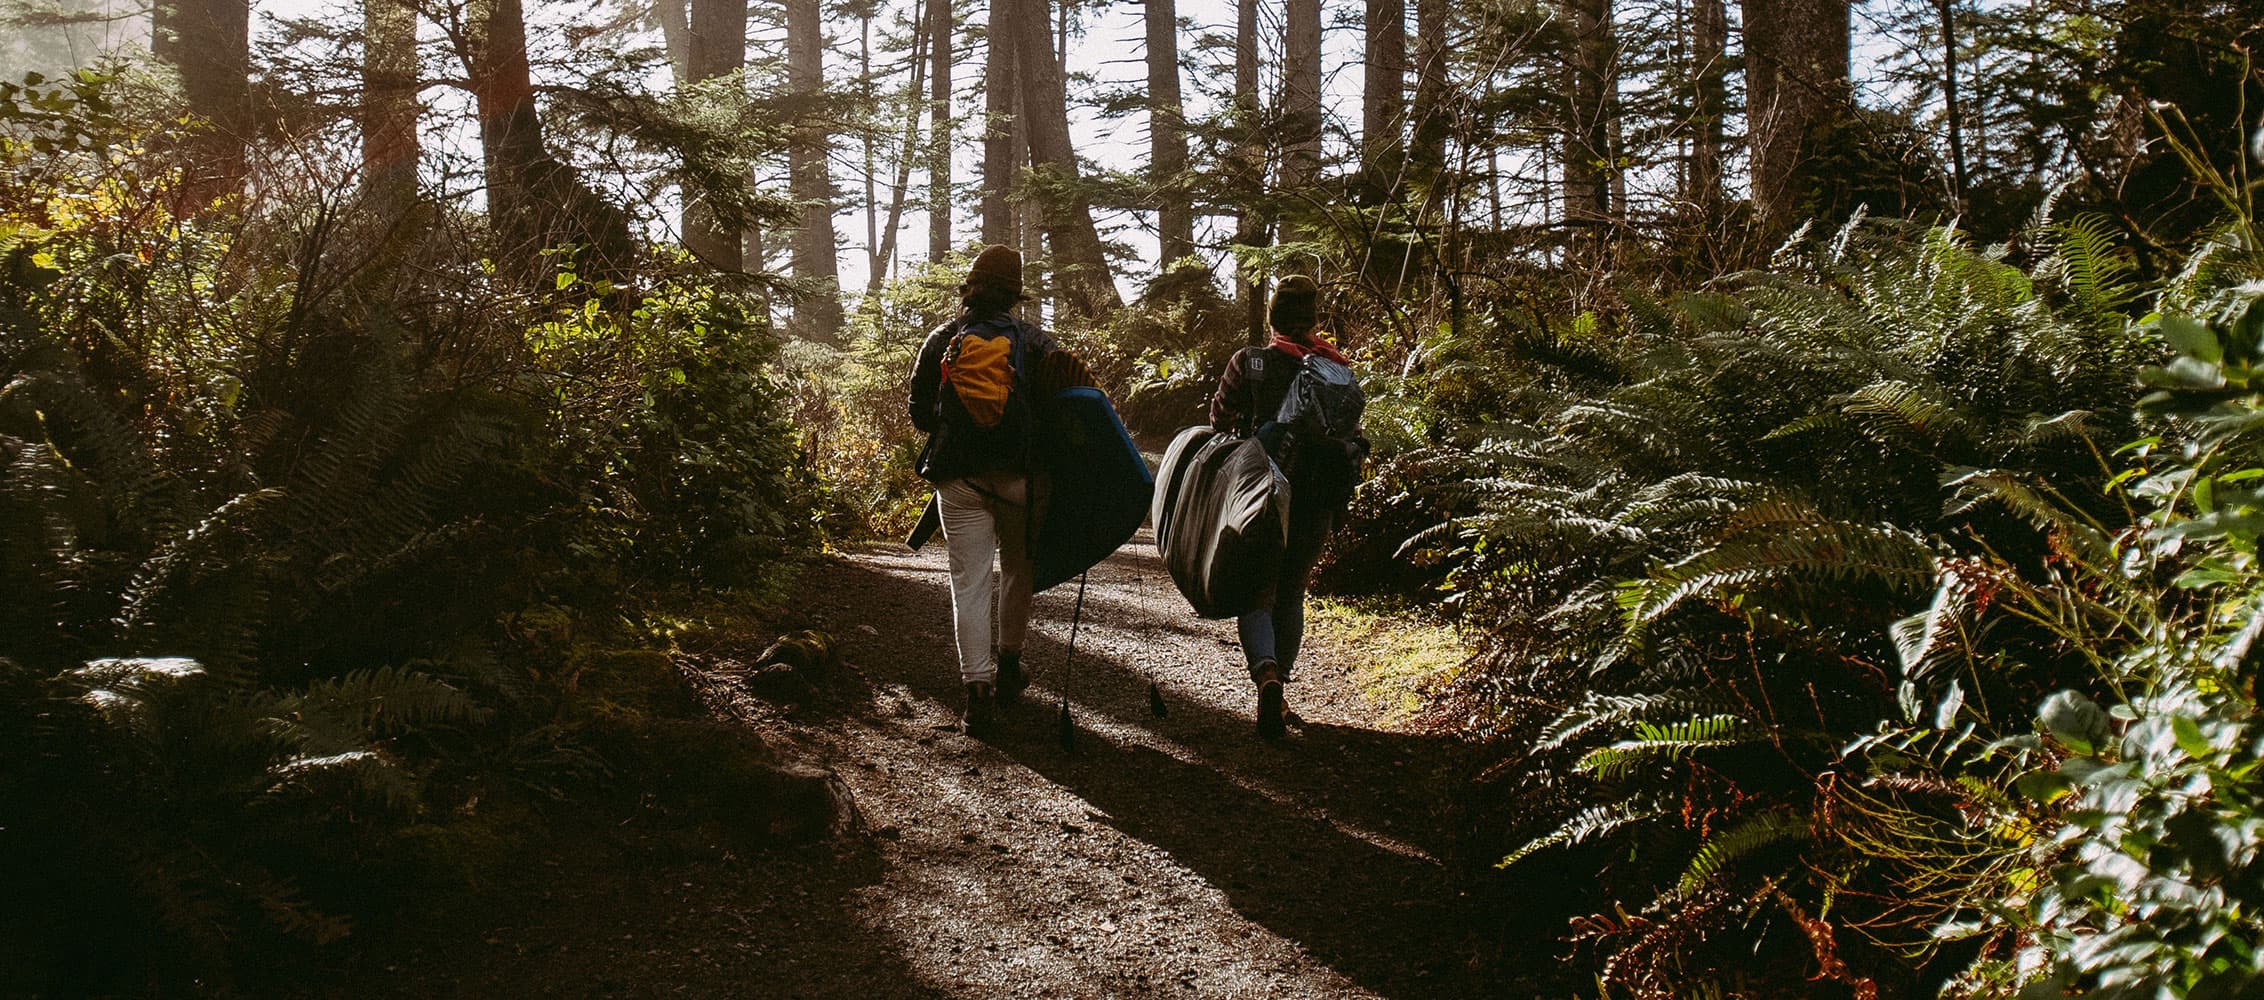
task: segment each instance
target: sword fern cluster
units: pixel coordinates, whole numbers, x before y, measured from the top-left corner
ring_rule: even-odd
[[[1637,919],[1601,922],[1582,938],[1615,955],[1623,987],[1673,992],[1675,975],[1635,959],[1701,950],[1727,925],[1783,925],[1788,969],[1825,967],[1852,984],[1867,977],[1858,944],[1833,940],[1831,899],[1855,862],[1834,847],[1830,792],[1841,746],[1901,711],[1899,660],[1889,624],[1923,602],[1943,561],[1989,554],[2036,569],[2056,558],[2055,543],[1988,483],[2063,499],[2084,516],[2108,523],[2128,516],[2097,493],[2106,469],[2099,447],[2133,437],[2134,372],[2159,349],[2128,334],[2129,266],[2090,219],[2042,226],[2023,250],[1971,248],[1955,230],[1873,223],[1859,217],[1837,231],[1791,241],[1770,270],[1728,277],[1707,290],[1659,300],[1631,297],[1619,324],[1586,322],[1578,370],[1533,373],[1459,429],[1459,441],[1409,460],[1457,465],[1466,473],[1451,488],[1416,488],[1381,502],[1447,514],[1405,543],[1406,554],[1443,563],[1463,621],[1486,641],[1449,692],[1467,722],[1505,748],[1487,791],[1518,811],[1504,832],[1504,865],[1530,878],[1548,854],[1570,849],[1604,876],[1570,891],[1591,908],[1623,907]],[[1534,372],[1533,357],[1510,356],[1500,366]]]

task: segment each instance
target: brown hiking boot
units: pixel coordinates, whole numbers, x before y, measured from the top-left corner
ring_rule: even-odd
[[[995,691],[993,683],[972,682],[964,685],[965,693],[965,708],[961,717],[962,727],[966,735],[976,738],[987,738],[994,734],[996,726],[995,713]]]
[[[1030,683],[1030,678],[1020,665],[1020,651],[999,650],[995,655],[997,664],[995,687],[995,700],[1001,707],[1010,707],[1017,703],[1021,695]]]
[[[1251,670],[1257,687],[1258,699],[1256,714],[1256,727],[1259,737],[1268,740],[1277,740],[1285,736],[1285,699],[1279,667],[1273,659],[1260,660]]]

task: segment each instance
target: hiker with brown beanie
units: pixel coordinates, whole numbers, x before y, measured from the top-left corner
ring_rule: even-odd
[[[1271,602],[1238,616],[1240,644],[1258,697],[1256,724],[1260,736],[1271,739],[1283,736],[1287,711],[1282,685],[1290,679],[1303,633],[1305,589],[1325,544],[1348,503],[1369,443],[1356,432],[1359,399],[1342,434],[1294,433],[1279,421],[1309,356],[1344,366],[1344,357],[1317,329],[1319,289],[1311,278],[1292,274],[1279,282],[1269,308],[1270,337],[1266,346],[1242,348],[1230,358],[1210,403],[1210,424],[1216,431],[1259,437],[1291,483],[1288,536]]]
[[[1092,384],[1084,364],[1036,326],[1010,314],[1022,298],[1022,260],[1015,250],[995,245],[980,251],[959,290],[963,313],[927,335],[912,372],[909,411],[914,425],[931,435],[918,461],[918,473],[936,485],[936,502],[948,555],[956,647],[965,700],[962,722],[969,735],[986,736],[994,724],[996,704],[1014,702],[1030,681],[1019,660],[1030,612],[1033,572],[1028,547],[1046,491],[1044,478],[1032,468],[1030,441],[1035,403],[1068,386]],[[992,605],[997,599],[997,628],[993,633]]]

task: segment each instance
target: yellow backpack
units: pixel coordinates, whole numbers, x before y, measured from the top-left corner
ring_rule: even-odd
[[[1005,418],[1009,402],[1014,397],[1020,357],[1020,344],[1012,329],[998,331],[994,326],[979,332],[972,328],[962,330],[948,348],[942,361],[941,381],[948,398],[957,403],[965,419],[977,427],[994,428]]]
[[[938,405],[940,446],[975,470],[1019,467],[1027,461],[1033,416],[1023,367],[1024,337],[1020,324],[1009,318],[988,318],[968,322],[954,337],[942,357]]]

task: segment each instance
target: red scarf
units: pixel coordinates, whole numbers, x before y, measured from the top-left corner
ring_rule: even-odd
[[[1294,338],[1272,331],[1267,347],[1281,350],[1300,360],[1310,353],[1318,355],[1341,364],[1348,364],[1338,349],[1312,331]]]

